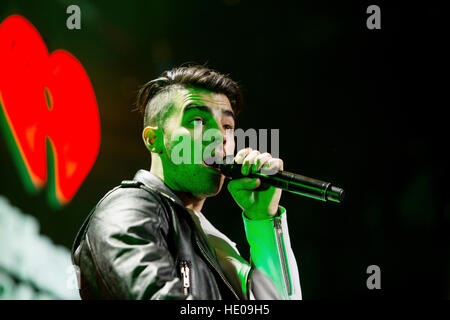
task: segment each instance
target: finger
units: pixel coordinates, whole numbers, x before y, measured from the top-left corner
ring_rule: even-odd
[[[269,175],[272,175],[280,171],[284,170],[284,165],[283,160],[282,160],[278,158],[271,158],[262,166],[261,173]]]
[[[283,160],[282,160],[278,158],[273,158],[269,159],[263,167],[263,168],[271,170],[275,170],[278,171],[283,170],[284,166]]]
[[[231,193],[236,191],[243,190],[253,190],[258,188],[261,184],[261,182],[259,178],[250,178],[246,177],[246,178],[235,179],[230,181],[228,184],[228,189]]]
[[[241,149],[236,155],[234,161],[238,164],[242,164],[242,163],[244,159],[252,150],[252,148],[244,148],[246,149]]]
[[[246,175],[250,173],[251,169],[251,165],[254,165],[256,161],[256,157],[260,154],[260,152],[256,150],[252,150],[245,158],[241,169],[242,174]]]
[[[269,153],[266,152],[261,154],[256,157],[256,167],[254,172],[258,172],[262,167],[263,165],[269,161],[272,157]]]

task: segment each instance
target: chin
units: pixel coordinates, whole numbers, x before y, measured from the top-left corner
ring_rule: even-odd
[[[202,195],[202,197],[213,197],[220,193],[221,190],[223,186],[225,178],[226,177],[220,174],[218,175],[214,175],[214,177],[207,182],[205,180],[204,186],[208,186],[207,187],[197,193]]]

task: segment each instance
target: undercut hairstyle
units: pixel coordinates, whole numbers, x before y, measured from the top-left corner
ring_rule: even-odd
[[[227,76],[204,66],[198,65],[193,66],[177,67],[164,72],[157,78],[148,82],[141,87],[138,93],[136,104],[137,108],[143,116],[144,120],[144,127],[149,125],[162,127],[161,122],[172,108],[172,92],[179,88],[186,88],[193,87],[207,90],[214,93],[224,94],[229,99],[233,112],[237,115],[241,110],[243,106],[243,100],[241,91],[237,83]]]

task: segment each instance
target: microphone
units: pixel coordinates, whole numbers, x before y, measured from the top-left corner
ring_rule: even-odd
[[[259,173],[250,173],[245,177],[241,172],[242,164],[237,164],[233,162],[234,156],[228,156],[223,159],[219,159],[219,163],[214,162],[209,165],[220,170],[222,174],[231,179],[236,179],[244,177],[259,178],[262,183],[279,188],[285,191],[323,201],[330,201],[338,203],[342,203],[344,196],[344,190],[327,182],[286,171],[278,171],[277,173],[269,175],[258,172]]]

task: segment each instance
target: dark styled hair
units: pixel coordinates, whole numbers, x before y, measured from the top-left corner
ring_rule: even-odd
[[[237,115],[241,110],[243,106],[242,94],[238,84],[227,76],[202,65],[177,67],[164,72],[157,78],[148,82],[141,87],[138,93],[136,104],[137,108],[144,117],[144,126],[149,122],[159,122],[160,118],[160,114],[167,110],[172,105],[167,103],[163,106],[158,106],[158,110],[148,110],[153,98],[162,93],[168,92],[176,86],[201,88],[216,93],[220,93],[226,95],[229,100],[234,113]]]

